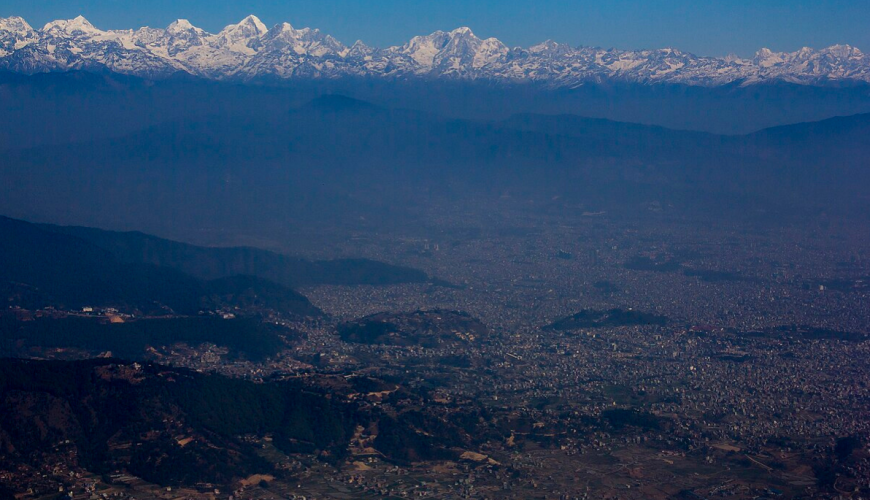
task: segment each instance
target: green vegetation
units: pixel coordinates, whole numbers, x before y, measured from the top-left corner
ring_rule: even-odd
[[[334,464],[347,457],[349,442],[357,425],[378,430],[373,446],[387,459],[399,463],[435,459],[456,459],[456,449],[476,449],[485,439],[501,439],[507,436],[489,424],[493,416],[475,409],[456,409],[443,413],[424,410],[425,400],[414,394],[398,390],[390,396],[390,410],[342,400],[339,392],[296,381],[258,383],[147,363],[138,364],[114,359],[96,359],[72,362],[0,359],[0,432],[6,452],[22,456],[53,450],[59,442],[69,440],[85,468],[99,474],[123,468],[146,480],[164,485],[193,485],[201,481],[224,485],[233,479],[259,473],[276,473],[263,455],[262,438],[269,436],[277,452],[310,454]],[[352,382],[353,390],[381,390],[395,387],[360,376]]]
[[[766,337],[779,339],[788,338],[803,340],[838,340],[852,342],[861,342],[867,340],[870,336],[864,333],[834,330],[802,325],[788,325],[775,328],[766,329],[759,331],[746,332],[742,335],[753,337]]]
[[[308,443],[313,451],[345,450],[356,418],[353,408],[291,383],[260,384],[149,364],[136,365],[115,360],[93,360],[78,362],[42,362],[0,359],[0,434],[6,434],[13,450],[22,455],[50,449],[59,441],[69,439],[77,449],[85,466],[99,473],[122,467],[149,481],[171,485],[203,482],[224,483],[233,478],[269,470],[254,448],[237,437],[244,434],[275,434],[277,444],[292,439]],[[108,443],[112,442],[132,442],[133,455]],[[177,441],[179,434],[194,438],[189,444],[180,447]]]
[[[657,430],[661,428],[661,423],[659,418],[650,413],[634,409],[627,409],[615,408],[602,411],[601,419],[609,423],[615,429],[620,430],[627,426],[637,427],[646,430]]]
[[[260,278],[248,276],[233,276],[210,281],[203,280],[174,269],[147,262],[132,263],[118,259],[115,255],[78,237],[44,230],[42,226],[0,217],[0,240],[11,243],[0,246],[0,291],[5,292],[2,298],[12,300],[10,304],[32,309],[51,306],[63,309],[77,309],[87,306],[124,308],[145,313],[195,315],[201,310],[229,306],[243,306],[256,309],[273,308],[280,312],[308,316],[322,314],[305,297],[284,286]]]
[[[673,260],[654,260],[648,257],[638,256],[627,261],[624,265],[625,269],[640,271],[667,272],[675,272],[680,270],[681,266],[680,262]]]
[[[721,282],[743,281],[745,279],[740,274],[733,272],[698,269],[684,269],[683,274],[690,277],[697,277],[703,281],[714,283]]]
[[[559,320],[545,327],[557,331],[564,331],[588,328],[598,328],[624,326],[647,325],[664,326],[667,322],[667,317],[631,310],[624,310],[615,308],[607,311],[589,310],[583,310],[573,315]]]
[[[419,346],[431,348],[448,343],[467,343],[488,333],[488,328],[478,320],[465,313],[450,311],[436,310],[434,311],[418,311],[411,313],[380,313],[341,324],[337,327],[338,333],[343,341],[355,343],[409,346]]]
[[[346,444],[352,434],[353,415],[350,407],[335,402],[322,395],[307,391],[301,386],[291,383],[254,384],[246,381],[215,376],[195,377],[188,383],[173,387],[173,398],[177,399],[190,418],[192,423],[228,438],[241,434],[262,434],[274,433],[278,435],[277,446],[281,448],[280,443],[292,440],[308,443],[313,450],[323,450],[338,444]]]
[[[338,326],[338,333],[343,341],[348,342],[370,344],[383,344],[392,343],[389,338],[391,334],[398,333],[398,326],[392,323],[385,321],[376,321],[368,320],[368,321],[353,323],[345,323]]]
[[[847,436],[837,439],[834,450],[834,454],[839,461],[844,461],[850,457],[854,451],[860,449],[861,445],[861,439],[857,436]]]
[[[383,285],[405,283],[425,283],[430,279],[420,270],[364,259],[346,259],[323,261],[310,261],[250,247],[222,248],[210,248],[191,245],[164,239],[138,232],[114,232],[90,228],[41,225],[42,230],[74,236],[107,252],[120,261],[131,264],[150,264],[172,269],[206,280],[221,278],[237,275],[255,276],[291,287],[322,284],[339,285]]]
[[[378,422],[378,435],[373,444],[379,449],[386,450],[394,461],[401,463],[407,463],[425,460],[447,460],[456,458],[455,454],[444,448],[437,438],[418,431],[412,426],[391,417],[387,417]]]
[[[493,434],[484,428],[481,422],[482,417],[490,415],[471,409],[454,413],[447,418],[439,418],[430,412],[413,409],[400,413],[395,417],[385,416],[378,421],[378,435],[374,442],[375,447],[384,453],[394,462],[403,463],[430,460],[454,460],[458,458],[457,449],[467,449],[479,440],[505,437],[501,434]]]
[[[619,287],[610,281],[603,280],[593,283],[593,287],[600,291],[601,293],[606,294],[612,294],[617,293],[621,291]]]
[[[275,355],[285,347],[280,335],[288,333],[286,329],[251,318],[224,319],[213,317],[198,317],[136,320],[125,323],[111,323],[95,318],[70,317],[61,319],[41,318],[30,321],[20,321],[9,315],[0,315],[0,353],[13,354],[23,354],[30,348],[76,348],[97,353],[110,350],[114,356],[129,359],[142,359],[148,346],[159,347],[181,342],[194,345],[209,343],[227,347],[233,357],[243,357],[256,361]]]
[[[804,288],[808,289],[812,288],[817,290],[820,286],[826,289],[833,290],[845,293],[860,293],[870,290],[870,276],[864,276],[852,279],[841,279],[825,280],[812,283],[804,283]]]

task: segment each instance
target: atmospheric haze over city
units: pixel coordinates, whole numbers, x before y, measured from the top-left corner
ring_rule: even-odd
[[[561,1],[192,1],[5,0],[0,12],[0,500],[255,500],[421,498],[454,499],[870,499],[870,62],[870,5],[861,1]]]

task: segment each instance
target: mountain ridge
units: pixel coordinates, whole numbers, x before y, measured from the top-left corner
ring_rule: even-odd
[[[452,119],[417,111],[382,107],[332,95],[317,99],[288,112],[248,118],[229,115],[162,124],[122,137],[82,143],[6,151],[0,174],[9,181],[0,190],[0,212],[54,222],[115,227],[136,227],[164,234],[187,234],[218,225],[254,235],[306,233],[328,227],[371,228],[421,225],[426,207],[468,197],[502,204],[504,192],[518,199],[561,200],[615,213],[627,213],[664,200],[693,213],[751,213],[755,206],[794,214],[824,210],[860,213],[868,201],[864,187],[868,178],[866,133],[870,128],[870,114],[747,135],[727,136],[567,116],[520,115],[507,122]],[[261,273],[243,267],[231,273],[276,277],[268,267]],[[184,262],[203,263],[193,254]],[[428,282],[424,274],[413,282]]]
[[[179,269],[140,260],[126,259],[107,245],[99,245],[70,231],[53,230],[52,226],[39,225],[0,216],[0,236],[7,244],[0,248],[0,291],[10,306],[15,305],[26,308],[58,307],[62,309],[79,309],[83,307],[112,307],[147,313],[195,315],[201,310],[229,305],[242,306],[245,302],[271,308],[294,315],[316,317],[323,314],[306,297],[285,286],[257,277],[229,274],[208,280],[196,277]]]
[[[107,69],[114,72],[152,78],[167,78],[179,72],[210,79],[246,82],[273,79],[335,79],[349,77],[371,77],[395,80],[422,78],[540,84],[550,88],[574,88],[591,82],[618,81],[649,84],[668,83],[713,87],[736,83],[743,85],[779,81],[809,85],[870,83],[870,56],[849,45],[836,45],[818,50],[803,48],[794,52],[775,52],[763,47],[751,58],[698,56],[672,48],[645,50],[623,50],[592,47],[574,47],[549,40],[528,48],[508,46],[495,38],[479,39],[468,26],[415,37],[403,45],[384,48],[370,47],[359,41],[348,46],[315,28],[296,28],[285,22],[268,29],[256,16],[250,15],[237,24],[230,24],[216,34],[209,33],[180,18],[165,29],[148,28],[102,31],[82,17],[51,22],[36,30],[20,17],[0,18],[0,69],[29,74],[58,71]]]
[[[326,284],[333,285],[381,285],[411,283],[424,283],[430,281],[427,275],[419,270],[366,259],[347,259],[311,261],[251,247],[203,247],[157,237],[140,231],[119,232],[79,226],[64,226],[35,223],[34,227],[51,233],[73,237],[96,247],[122,262],[127,264],[159,266],[187,274],[200,279],[213,281],[248,276],[277,283],[283,286],[292,287]],[[20,222],[0,216],[0,224],[7,221]]]

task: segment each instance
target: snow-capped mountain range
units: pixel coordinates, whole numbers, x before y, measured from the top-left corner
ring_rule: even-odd
[[[350,47],[314,28],[297,29],[285,22],[269,29],[254,15],[213,35],[180,19],[165,29],[99,30],[81,16],[74,19],[50,22],[37,31],[20,17],[0,18],[0,69],[27,74],[75,70],[104,70],[150,78],[159,78],[182,72],[209,79],[246,81],[264,79],[367,77],[402,79],[420,77],[509,82],[538,82],[549,87],[569,87],[610,80],[644,83],[676,83],[712,87],[735,82],[746,84],[771,81],[816,85],[840,82],[870,82],[870,57],[853,47],[843,44],[820,50],[806,48],[790,53],[761,49],[752,59],[701,57],[671,49],[633,51],[570,46],[549,41],[529,48],[508,47],[495,38],[479,39],[468,27],[414,38],[404,45],[380,49],[357,42]]]

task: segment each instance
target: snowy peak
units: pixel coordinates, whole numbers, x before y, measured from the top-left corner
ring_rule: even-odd
[[[416,77],[479,80],[500,83],[533,82],[553,88],[570,88],[590,82],[619,81],[647,84],[666,83],[700,86],[717,86],[736,82],[745,85],[768,81],[782,81],[813,86],[846,81],[870,83],[870,57],[850,45],[835,45],[818,51],[807,47],[791,52],[778,52],[765,48],[746,60],[733,55],[723,58],[701,57],[672,48],[636,51],[572,46],[549,41],[527,48],[509,48],[496,38],[480,39],[468,26],[415,37],[402,45],[383,49],[368,47],[360,41],[349,47],[317,29],[295,28],[289,23],[278,24],[270,29],[253,14],[213,35],[180,18],[165,29],[112,30],[103,32],[81,16],[74,19],[53,21],[36,31],[21,17],[0,18],[0,70],[28,73],[74,70],[107,70],[157,79],[180,71],[210,79],[243,81],[266,78],[338,78],[355,77],[401,79]]]
[[[265,43],[278,44],[282,44],[292,46],[302,38],[304,34],[301,30],[297,30],[289,23],[285,22],[279,24],[268,30],[264,37]]]
[[[348,57],[364,57],[369,56],[373,52],[372,48],[368,46],[360,40],[358,40],[348,49]]]
[[[274,26],[272,29],[268,30],[268,34],[272,37],[276,37],[285,34],[295,34],[296,32],[295,28],[288,22],[283,22]]]
[[[166,32],[174,36],[198,36],[200,37],[208,35],[205,31],[192,25],[187,19],[179,19],[167,26]]]
[[[267,50],[288,50],[300,55],[307,55],[315,57],[323,57],[329,55],[337,56],[341,52],[345,51],[346,47],[332,37],[324,34],[316,29],[305,28],[297,30],[288,23],[283,23],[275,27],[266,34],[264,42]]]
[[[816,51],[807,47],[794,52],[775,52],[765,48],[758,51],[752,61],[756,73],[747,80],[751,81],[770,80],[782,80],[797,83],[811,83],[842,80],[862,81],[870,83],[870,59],[862,51],[848,45],[837,45]]]
[[[475,35],[469,27],[461,27],[449,32],[437,31],[427,36],[417,36],[401,47],[392,47],[390,51],[410,57],[425,70],[434,70],[437,74],[444,75],[448,74],[457,75],[464,74],[492,63],[505,56],[509,51],[505,45],[495,38],[482,40]]]
[[[538,54],[556,54],[562,52],[569,48],[552,40],[548,40],[537,45],[531,47],[527,50],[531,53]]]
[[[0,32],[4,31],[12,33],[26,33],[34,31],[32,27],[22,18],[13,16],[8,18],[0,18]]]
[[[31,44],[37,40],[37,34],[29,24],[23,19],[19,17],[12,17],[8,18],[0,18],[0,58],[4,57]]]
[[[41,31],[46,32],[52,32],[72,34],[96,34],[103,33],[97,29],[86,19],[80,15],[75,18],[70,20],[59,20],[48,23]]]
[[[753,62],[760,67],[764,68],[768,68],[785,63],[790,59],[790,54],[782,52],[774,52],[767,48],[763,48],[758,51],[753,59]]]
[[[729,53],[723,60],[725,62],[731,64],[745,64],[746,62],[741,58],[737,55],[733,53]]]
[[[819,51],[819,53],[843,59],[861,59],[865,57],[864,53],[857,48],[847,45],[835,45]]]
[[[268,30],[265,24],[257,17],[253,15],[249,15],[244,19],[242,21],[238,26],[248,26],[257,31],[257,33],[262,34],[266,33]]]
[[[409,56],[420,65],[426,68],[431,68],[437,55],[444,47],[448,39],[446,34],[440,30],[427,36],[417,36],[412,38],[409,42],[402,46],[393,48],[395,52]]]
[[[229,25],[221,31],[220,35],[225,35],[238,33],[251,37],[256,36],[258,37],[263,35],[268,32],[268,28],[266,26],[260,19],[253,15],[249,15],[238,23],[236,24]]]
[[[215,38],[213,46],[227,49],[233,52],[248,55],[254,55],[263,45],[262,38],[268,32],[268,28],[256,16],[250,15],[237,24],[227,25]]]

